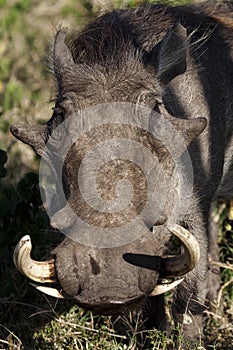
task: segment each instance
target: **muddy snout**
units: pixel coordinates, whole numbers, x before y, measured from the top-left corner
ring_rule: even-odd
[[[161,258],[157,258],[146,255],[137,254],[136,247],[131,247],[127,252],[127,246],[108,249],[99,249],[91,247],[86,247],[66,239],[63,244],[54,250],[55,258],[55,267],[58,281],[64,293],[68,296],[74,298],[77,303],[90,309],[111,314],[117,311],[121,308],[141,300],[152,291],[158,281],[160,264]],[[144,256],[148,256],[147,260]]]

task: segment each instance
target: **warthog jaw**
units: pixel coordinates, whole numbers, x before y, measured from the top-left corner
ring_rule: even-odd
[[[184,248],[184,253],[174,256],[162,258],[161,278],[172,278],[185,275],[195,267],[200,257],[200,251],[198,242],[192,234],[187,230],[179,225],[175,225],[173,228],[169,228],[169,231],[182,241]],[[56,284],[55,261],[54,259],[41,262],[36,261],[31,258],[31,254],[32,246],[30,236],[26,235],[20,240],[15,249],[13,259],[18,270],[31,280],[41,283],[49,283]],[[181,279],[169,282],[161,283],[157,284],[150,294],[152,296],[162,294],[174,288],[183,281],[183,277]],[[59,298],[64,298],[60,291],[55,287],[43,286],[32,284],[36,289],[46,294]]]

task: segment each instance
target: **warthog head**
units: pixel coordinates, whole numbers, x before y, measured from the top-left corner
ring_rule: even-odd
[[[206,123],[204,118],[185,120],[169,115],[163,102],[163,91],[170,81],[186,71],[186,51],[187,43],[186,32],[180,24],[171,25],[168,19],[159,22],[153,33],[136,33],[136,20],[128,21],[126,11],[102,16],[80,33],[67,35],[63,29],[59,30],[55,38],[52,55],[52,65],[57,84],[57,97],[52,117],[46,124],[34,126],[12,126],[11,131],[15,137],[29,145],[42,157],[41,184],[45,193],[44,202],[51,219],[51,225],[66,235],[64,241],[51,252],[51,261],[39,262],[31,259],[31,242],[29,236],[24,236],[15,249],[14,260],[18,269],[30,279],[39,283],[36,288],[51,295],[76,299],[78,304],[103,313],[112,313],[149,295],[157,295],[177,285],[183,279],[175,280],[193,269],[199,258],[199,247],[196,239],[182,223],[185,205],[184,182],[182,178],[180,157],[185,153],[190,142],[204,130]],[[165,245],[173,234],[183,245],[180,255],[168,255]],[[161,283],[167,278],[171,279],[168,284]]]

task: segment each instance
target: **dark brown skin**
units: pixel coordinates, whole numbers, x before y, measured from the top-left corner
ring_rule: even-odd
[[[73,113],[99,103],[110,102],[129,102],[146,106],[155,110],[169,120],[184,138],[190,153],[194,170],[194,187],[192,200],[185,216],[177,220],[178,224],[188,229],[198,240],[201,250],[201,258],[194,270],[188,273],[180,286],[176,288],[172,308],[173,316],[176,322],[182,324],[185,311],[193,317],[193,323],[183,325],[185,337],[196,344],[202,331],[202,316],[208,290],[211,298],[215,299],[218,287],[215,276],[210,274],[209,287],[207,281],[208,264],[206,255],[216,256],[216,246],[212,238],[208,222],[213,198],[229,199],[233,191],[233,178],[231,170],[233,145],[231,141],[233,125],[232,117],[233,75],[232,52],[233,46],[233,5],[229,2],[211,3],[173,8],[158,5],[142,6],[134,10],[121,10],[108,13],[90,23],[81,33],[72,33],[66,37],[66,44],[56,35],[51,61],[57,84],[57,98],[52,118],[44,126],[30,127],[12,127],[11,131],[17,138],[30,145],[39,155],[43,155],[43,148],[52,130]],[[142,239],[118,248],[93,248],[75,243],[67,238],[53,252],[58,280],[66,296],[73,298],[81,305],[101,313],[111,313],[147,297],[162,275],[161,257],[165,256],[165,246],[170,236],[167,230],[167,219],[173,212],[177,198],[175,194],[176,187],[173,180],[175,176],[174,165],[166,151],[159,146],[154,139],[147,138],[146,147],[150,148],[158,155],[166,170],[169,193],[164,211],[155,226],[155,237],[148,229]],[[67,198],[71,207],[83,217],[90,215],[92,222],[108,226],[108,217],[99,217],[82,202],[75,176],[82,157],[90,145],[90,141],[84,142],[82,148],[76,146],[72,147],[67,157],[64,169],[63,181]],[[155,304],[158,298],[148,298],[144,305],[149,327],[157,326],[165,316],[163,312],[163,298],[159,298],[160,305]],[[98,186],[103,191],[102,196],[113,198],[115,193],[114,181],[118,179],[119,170],[114,162],[102,176]],[[132,183],[136,186],[139,182],[142,186],[139,192],[139,202],[144,200],[143,181],[139,172],[131,168],[130,172]],[[138,255],[138,266],[129,263],[123,256],[130,253]],[[114,217],[115,222],[122,221],[138,210],[136,205],[126,216]],[[205,129],[205,122],[192,120],[198,117],[205,117],[209,123]],[[100,134],[91,136],[93,143],[105,136]],[[104,130],[110,138],[116,134],[117,130]],[[128,131],[139,141],[141,136],[134,130]],[[210,251],[208,247],[214,247],[214,251]]]

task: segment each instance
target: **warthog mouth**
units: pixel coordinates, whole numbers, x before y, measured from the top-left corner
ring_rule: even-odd
[[[143,295],[139,296],[121,300],[112,300],[106,299],[108,300],[102,300],[90,303],[79,303],[80,306],[89,310],[97,314],[107,315],[111,315],[118,314],[123,310],[127,309],[127,307],[130,307],[135,304],[135,305],[139,303],[144,299],[144,295],[142,294]]]
[[[153,256],[135,253],[133,251],[122,254],[124,247],[115,256],[116,250],[110,258],[111,262],[108,267],[107,263],[106,253],[109,257],[109,251],[103,249],[99,256],[92,257],[96,252],[94,248],[90,251],[90,247],[82,248],[82,256],[77,249],[77,244],[71,241],[55,248],[55,258],[42,262],[33,260],[31,257],[32,246],[30,237],[26,236],[21,239],[17,245],[14,252],[14,262],[19,271],[33,281],[39,284],[32,284],[37,289],[49,295],[59,298],[70,298],[75,300],[79,305],[103,314],[111,314],[119,311],[124,307],[139,302],[146,296],[155,296],[163,293],[177,286],[183,279],[182,277],[194,268],[199,260],[200,254],[199,244],[191,233],[183,227],[177,225],[169,231],[178,238],[182,243],[184,247],[182,254],[165,257]],[[83,249],[86,249],[85,254],[83,254]],[[95,258],[100,263],[96,263]],[[78,260],[80,256],[80,263]]]

